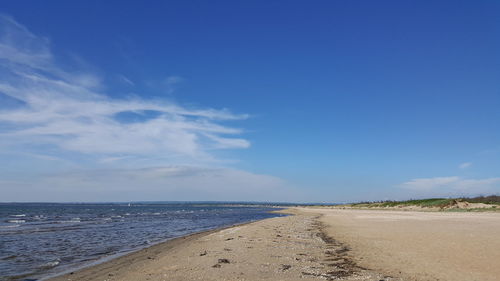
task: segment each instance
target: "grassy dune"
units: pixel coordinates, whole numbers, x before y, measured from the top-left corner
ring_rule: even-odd
[[[500,210],[500,196],[494,195],[489,196],[484,196],[469,198],[434,198],[414,200],[398,201],[388,201],[364,202],[349,204],[350,207],[367,208],[399,208],[401,209],[414,207],[421,208],[448,210],[464,210],[471,211]]]

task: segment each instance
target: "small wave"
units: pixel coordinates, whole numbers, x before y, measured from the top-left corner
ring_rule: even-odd
[[[56,232],[67,231],[84,229],[86,227],[81,225],[81,223],[77,223],[69,221],[65,222],[58,222],[60,226],[54,227],[40,227],[24,229],[25,228],[13,229],[8,229],[2,230],[2,234],[22,234],[43,233]],[[18,224],[16,227],[19,226]]]
[[[0,257],[0,260],[12,260],[18,257],[17,255],[8,255],[10,256]]]
[[[21,226],[18,224],[14,225],[12,225],[0,226],[0,228],[13,228]]]
[[[60,264],[60,260],[58,258],[57,260],[49,262],[39,267],[45,269],[46,269],[55,267]]]
[[[62,224],[73,223],[77,223],[81,222],[78,218],[78,220],[71,219],[71,220],[60,221],[56,221],[53,223]]]
[[[24,217],[27,215],[23,214],[19,214],[15,215],[11,215],[11,217]]]
[[[24,223],[27,221],[23,220],[7,220],[8,223]]]

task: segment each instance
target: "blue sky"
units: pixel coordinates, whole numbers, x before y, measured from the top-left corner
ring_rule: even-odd
[[[348,201],[487,194],[500,192],[500,27],[499,1],[149,1],[11,1],[0,4],[0,166],[1,201],[223,200],[294,201]]]

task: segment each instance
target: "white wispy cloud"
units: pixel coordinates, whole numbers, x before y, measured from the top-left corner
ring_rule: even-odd
[[[164,81],[167,92],[168,93],[170,94],[174,92],[177,86],[184,81],[184,78],[174,75],[172,76],[168,76]]]
[[[403,183],[399,187],[410,190],[423,193],[430,192],[434,194],[449,194],[462,195],[488,193],[500,193],[500,178],[498,177],[479,179],[469,179],[456,176],[452,176],[450,177],[443,177],[421,178],[413,179]]]
[[[241,137],[243,130],[224,125],[222,121],[244,119],[249,116],[242,114],[234,114],[225,109],[220,110],[208,108],[200,109],[189,108],[163,100],[150,100],[138,96],[126,99],[111,98],[101,91],[107,86],[102,84],[102,79],[97,75],[76,70],[69,71],[58,65],[54,55],[51,51],[49,40],[35,35],[11,18],[3,15],[0,19],[0,92],[1,98],[13,101],[18,105],[8,108],[0,107],[0,149],[13,150],[42,145],[50,145],[61,150],[98,155],[103,158],[118,160],[129,154],[144,157],[162,155],[167,158],[171,157],[199,160],[212,159],[212,150],[217,149],[229,149],[246,148],[250,146],[249,141]],[[166,82],[172,86],[180,81],[181,77],[169,77]]]
[[[74,69],[70,71],[58,64],[59,58],[52,53],[48,39],[37,36],[8,16],[0,15],[0,156],[0,163],[17,163],[8,170],[0,170],[0,181],[1,201],[84,201],[153,200],[284,200],[301,197],[280,178],[226,167],[214,167],[228,160],[217,158],[215,150],[248,148],[251,144],[242,136],[243,130],[225,125],[223,121],[247,119],[247,114],[235,114],[226,109],[200,108],[191,108],[157,98],[151,99],[138,96],[120,99],[110,97],[105,91],[109,86],[102,83],[107,80],[92,72]],[[179,76],[170,76],[164,81],[170,90],[183,79]],[[115,74],[123,83],[133,86],[135,82],[120,74]]]
[[[2,200],[17,201],[31,201],[35,200],[48,201],[105,201],[109,200],[122,201],[145,200],[212,200],[285,201],[303,197],[295,190],[290,188],[282,179],[267,175],[257,174],[230,168],[216,168],[180,165],[165,166],[136,169],[104,169],[57,173],[50,175],[40,176],[33,179],[0,181],[0,188],[3,194]],[[25,190],[24,194],[20,195],[18,190]]]
[[[119,74],[118,73],[117,77],[120,81],[130,86],[135,86],[135,83],[127,77],[125,75]]]
[[[413,179],[409,181],[402,184],[400,185],[404,188],[415,190],[430,190],[438,188],[446,187],[459,181],[461,179],[458,177],[455,176],[451,177],[443,177],[425,178],[421,178]]]
[[[459,166],[460,169],[464,169],[468,168],[473,164],[470,162],[463,162],[465,163],[461,163]]]

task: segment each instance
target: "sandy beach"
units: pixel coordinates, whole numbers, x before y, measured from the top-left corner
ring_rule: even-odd
[[[172,240],[112,260],[104,263],[51,279],[52,281],[73,280],[131,280],[369,280],[499,280],[500,270],[498,263],[500,256],[500,215],[496,213],[459,213],[413,212],[296,208],[287,210],[294,216],[273,218],[215,231],[206,232]]]
[[[320,221],[329,226],[326,230],[327,234],[344,243],[351,248],[350,254],[359,265],[393,276],[397,276],[407,280],[461,280],[465,281],[478,280],[500,280],[500,222],[500,213],[464,212],[433,212],[365,210],[307,209],[302,211],[322,214]]]

